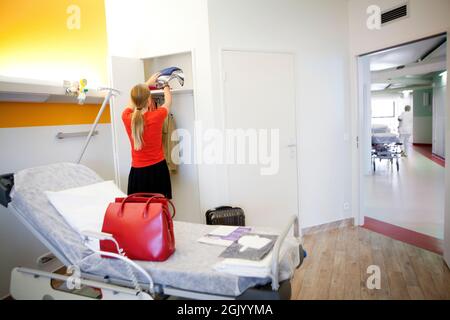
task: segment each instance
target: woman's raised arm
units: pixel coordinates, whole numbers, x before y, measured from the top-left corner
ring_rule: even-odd
[[[153,74],[146,82],[146,84],[148,87],[153,86],[155,86],[157,80],[160,75],[159,71],[158,73]]]
[[[169,86],[167,85],[166,85],[163,90],[164,90],[164,104],[160,107],[168,109],[167,110],[169,114],[170,113],[170,109],[172,104],[172,94]]]

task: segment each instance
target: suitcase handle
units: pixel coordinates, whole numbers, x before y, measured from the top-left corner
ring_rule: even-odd
[[[218,210],[233,209],[233,207],[229,206],[220,206],[218,207],[217,207],[213,209],[207,210],[205,214],[207,216],[212,212]]]
[[[233,207],[229,206],[218,206],[220,207],[216,207],[215,210],[220,210],[229,209],[233,209]]]

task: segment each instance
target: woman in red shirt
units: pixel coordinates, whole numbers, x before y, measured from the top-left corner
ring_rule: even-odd
[[[158,193],[163,194],[166,198],[171,199],[172,195],[170,176],[164,154],[162,140],[162,130],[165,119],[169,113],[172,101],[172,97],[169,86],[164,87],[164,94],[165,102],[162,106],[157,107],[151,95],[149,87],[154,85],[159,74],[155,74],[144,84],[139,84],[133,87],[131,91],[131,106],[129,106],[122,112],[122,119],[131,143],[132,165],[129,176],[128,187],[128,194],[141,193]]]

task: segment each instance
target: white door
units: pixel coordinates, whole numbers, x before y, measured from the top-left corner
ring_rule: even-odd
[[[138,83],[144,83],[144,65],[142,60],[134,58],[114,57],[113,55],[110,62],[110,76],[111,86],[121,92],[121,94],[113,98],[110,105],[111,113],[111,118],[113,134],[113,147],[116,175],[116,182],[123,192],[127,192],[128,176],[131,165],[131,149],[129,140],[121,118],[122,113],[125,107],[129,105],[131,88]]]
[[[230,51],[223,51],[223,70],[224,74],[223,93],[225,112],[225,129],[251,129],[246,133],[265,131],[270,138],[273,129],[279,130],[279,143],[277,147],[275,140],[270,140],[267,144],[271,149],[272,160],[270,165],[252,164],[232,164],[227,166],[228,178],[228,194],[230,204],[242,207],[246,214],[246,220],[248,225],[283,227],[289,216],[298,214],[298,200],[296,138],[294,56],[289,54]],[[263,175],[261,169],[278,167],[273,174]],[[261,136],[258,136],[258,142],[261,143]]]

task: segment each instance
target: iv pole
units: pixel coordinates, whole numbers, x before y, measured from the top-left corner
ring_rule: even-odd
[[[76,163],[79,165],[84,155],[92,137],[93,136],[101,117],[106,107],[109,102],[111,97],[116,95],[120,95],[120,91],[112,88],[100,88],[97,90],[101,91],[105,91],[107,90],[108,92],[99,111],[95,120],[86,139],[80,154]]]

